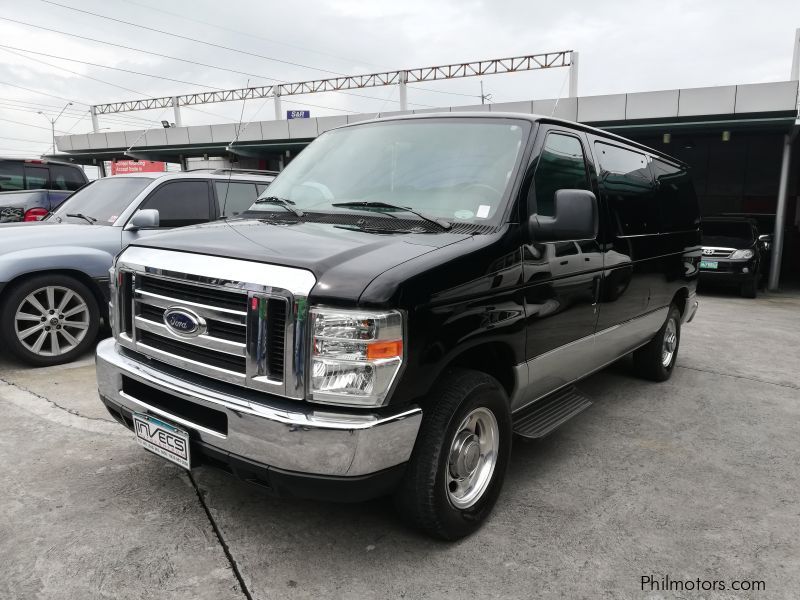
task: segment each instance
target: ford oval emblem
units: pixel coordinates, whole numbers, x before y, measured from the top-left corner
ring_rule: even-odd
[[[195,337],[205,332],[205,323],[204,319],[192,311],[181,307],[170,307],[164,313],[164,322],[169,329],[178,336],[189,337]]]

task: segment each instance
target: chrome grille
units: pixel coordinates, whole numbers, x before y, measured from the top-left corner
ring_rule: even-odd
[[[190,362],[187,367],[203,365],[212,369],[225,371],[232,376],[244,380],[247,375],[247,363],[246,359],[248,290],[230,291],[190,282],[137,274],[132,276],[132,330],[129,335],[140,349],[158,358],[177,357]],[[205,332],[195,337],[178,336],[164,322],[164,313],[171,308],[189,309],[205,320]]]
[[[115,309],[115,336],[120,344],[151,358],[189,371],[251,388],[295,398],[304,397],[302,353],[294,346],[297,323],[305,323],[305,298],[315,280],[308,271],[244,261],[133,247],[123,253],[117,263],[116,289],[113,302]],[[199,333],[183,334],[167,325],[164,313],[170,309],[189,312],[201,322]],[[209,276],[217,273],[236,275],[246,274],[261,279],[278,279],[286,288]],[[189,272],[173,270],[183,261]],[[302,331],[296,343],[302,343]]]
[[[705,258],[726,258],[730,256],[736,249],[730,248],[708,247],[703,247],[702,252],[702,256]]]

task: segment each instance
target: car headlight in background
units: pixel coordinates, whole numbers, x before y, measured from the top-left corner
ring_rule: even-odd
[[[384,401],[403,362],[403,318],[401,313],[396,311],[374,311],[325,308],[312,308],[310,312],[312,334],[309,385],[310,399],[315,402],[356,406],[380,406]]]
[[[753,251],[749,249],[745,249],[743,250],[736,250],[731,254],[730,259],[751,259],[754,255]]]

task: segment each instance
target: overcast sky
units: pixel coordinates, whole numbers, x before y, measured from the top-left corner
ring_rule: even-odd
[[[573,0],[567,3],[524,0],[313,0],[286,2],[243,0],[232,2],[193,0],[52,0],[59,4],[251,53],[231,51],[109,20],[39,0],[0,0],[0,156],[36,156],[49,149],[50,126],[40,110],[53,119],[69,99],[74,102],[56,124],[58,132],[84,133],[91,130],[88,104],[203,91],[272,82],[268,79],[298,81],[351,74],[570,49],[580,52],[579,93],[585,95],[785,80],[789,76],[794,29],[800,26],[800,0],[663,1]],[[368,98],[333,93],[297,96],[283,102],[286,109],[310,109],[313,116],[398,110],[398,92],[395,86],[357,91]],[[495,102],[556,97],[566,93],[567,68],[484,77],[484,86]],[[431,83],[408,89],[411,107],[479,104],[478,78]],[[198,110],[183,109],[184,125],[239,121],[243,106],[240,102],[204,105]],[[101,128],[136,129],[173,118],[170,110],[124,113],[101,119]],[[119,48],[11,22],[5,18],[238,71],[234,73]],[[272,102],[252,99],[244,106],[244,120],[273,118]],[[53,55],[182,81],[169,81],[61,60]]]

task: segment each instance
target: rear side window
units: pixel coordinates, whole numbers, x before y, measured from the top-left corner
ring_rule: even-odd
[[[647,155],[602,142],[595,142],[595,148],[601,173],[600,178],[601,190],[606,196],[613,223],[612,227],[617,235],[637,235],[660,232],[660,211],[655,197],[653,181],[648,166]]]
[[[25,165],[24,169],[26,182],[25,189],[48,189],[49,172],[47,167],[34,167]]]
[[[215,184],[220,216],[227,217],[234,217],[245,211],[254,203],[257,198],[259,193],[255,183],[216,181]]]
[[[559,133],[549,133],[542,149],[534,176],[533,183],[528,198],[528,203],[531,213],[547,216],[554,216],[554,202],[555,192],[561,189],[591,189],[587,174],[583,147],[579,139],[573,136]]]
[[[15,191],[24,189],[24,173],[22,164],[14,162],[0,161],[0,191]]]
[[[164,184],[152,193],[149,198],[142,203],[139,209],[159,209],[160,227],[165,228],[179,227],[207,222],[211,219],[209,196],[209,187],[205,181],[178,181]]]
[[[661,230],[665,232],[696,229],[700,221],[699,207],[692,179],[689,173],[685,168],[677,167],[659,159],[653,159],[651,166],[656,183],[656,197],[660,207],[661,215]]]
[[[76,168],[60,165],[50,165],[51,189],[70,191],[74,191],[83,186],[86,182],[82,176],[82,172]]]

